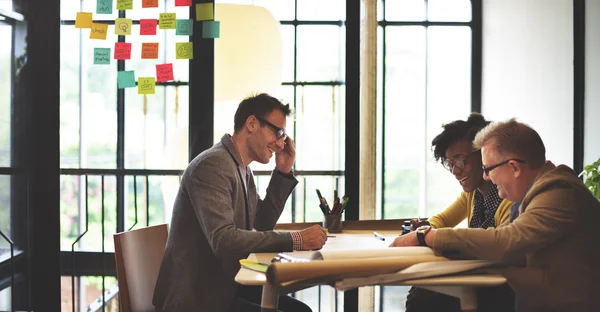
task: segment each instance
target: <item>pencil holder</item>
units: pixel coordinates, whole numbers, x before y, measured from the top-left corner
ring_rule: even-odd
[[[326,215],[324,216],[323,227],[327,229],[329,233],[338,233],[342,231],[342,227],[341,214],[329,214],[331,215]]]

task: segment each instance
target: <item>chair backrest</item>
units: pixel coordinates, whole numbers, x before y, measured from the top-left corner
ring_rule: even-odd
[[[114,235],[115,255],[117,274],[117,278],[119,286],[119,299],[122,312],[146,312],[155,311],[152,301],[154,290],[166,244],[168,233],[168,224],[162,224],[115,234]]]

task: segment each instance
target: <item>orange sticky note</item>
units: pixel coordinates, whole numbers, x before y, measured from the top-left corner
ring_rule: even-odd
[[[158,48],[159,44],[157,43],[142,43],[142,47],[141,58],[144,59],[157,59],[158,57]]]
[[[160,13],[159,18],[159,22],[158,22],[160,30],[161,29],[176,29],[176,13]]]
[[[174,80],[172,63],[167,63],[169,64],[160,64],[156,65],[156,72],[157,82],[162,82]]]
[[[76,16],[75,27],[76,28],[91,28],[92,26],[92,13],[88,12],[77,12]]]
[[[192,42],[177,42],[176,45],[176,59],[193,59],[193,46]]]
[[[130,59],[131,51],[131,43],[121,42],[117,42],[115,43],[114,54],[114,59],[119,60],[123,60]]]
[[[115,21],[115,28],[114,33],[118,35],[131,35],[132,21],[132,19],[124,18],[116,18]]]
[[[95,39],[106,40],[107,34],[108,24],[94,23],[92,23],[90,33],[90,39]]]
[[[142,8],[147,8],[158,7],[158,0],[142,0]]]
[[[153,77],[139,77],[138,80],[138,94],[155,94],[155,78]]]
[[[199,4],[196,4],[196,20],[199,21],[210,20],[214,20],[214,16],[213,3],[203,3]]]

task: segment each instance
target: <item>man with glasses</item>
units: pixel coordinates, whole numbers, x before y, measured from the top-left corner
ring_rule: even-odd
[[[472,142],[477,132],[490,123],[481,114],[471,113],[467,120],[456,120],[443,126],[443,131],[432,140],[432,147],[435,159],[441,163],[455,178],[463,190],[456,200],[443,211],[424,222],[413,221],[413,231],[419,225],[428,224],[435,228],[454,227],[466,219],[469,228],[480,228],[484,229],[500,225],[508,219],[512,202],[499,198],[496,186],[483,178],[481,155],[479,150],[474,149]],[[406,302],[406,312],[418,311],[423,312],[432,311],[460,311],[460,303],[458,298],[427,290],[422,288],[412,287],[409,292]],[[491,312],[489,311],[508,312],[514,310],[514,294],[508,286],[481,289],[478,293],[479,311]]]
[[[483,177],[497,185],[499,196],[514,201],[516,219],[497,228],[479,229],[421,229],[421,239],[438,254],[446,255],[451,254],[489,260],[513,261],[525,258],[525,266],[505,268],[501,271],[516,294],[516,310],[521,311],[597,311],[600,304],[600,251],[595,226],[600,217],[600,203],[585,186],[572,169],[564,165],[556,166],[545,159],[545,147],[538,133],[527,125],[512,119],[505,122],[492,123],[477,134],[473,144],[482,150]],[[418,245],[419,239],[416,234],[411,233],[396,239],[392,246],[405,246]]]
[[[173,210],[170,231],[155,289],[153,303],[158,310],[166,312],[193,311],[260,311],[261,286],[238,286],[234,278],[240,267],[239,260],[255,252],[266,252],[321,249],[328,238],[325,231],[319,224],[298,232],[275,232],[273,229],[284,208],[287,199],[298,182],[292,170],[295,158],[294,141],[285,133],[286,121],[291,112],[289,106],[266,94],[260,94],[244,99],[239,105],[234,117],[234,135],[225,134],[219,143],[198,155],[188,166],[183,175]],[[275,165],[264,200],[259,197],[249,164],[255,161],[266,165],[275,154]],[[279,296],[279,309],[285,311],[312,311],[307,305],[288,296]]]

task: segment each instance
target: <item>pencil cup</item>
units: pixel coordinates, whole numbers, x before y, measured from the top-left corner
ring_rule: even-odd
[[[341,214],[333,214],[329,215],[324,215],[323,228],[327,229],[329,233],[338,233],[342,231],[342,229]]]

